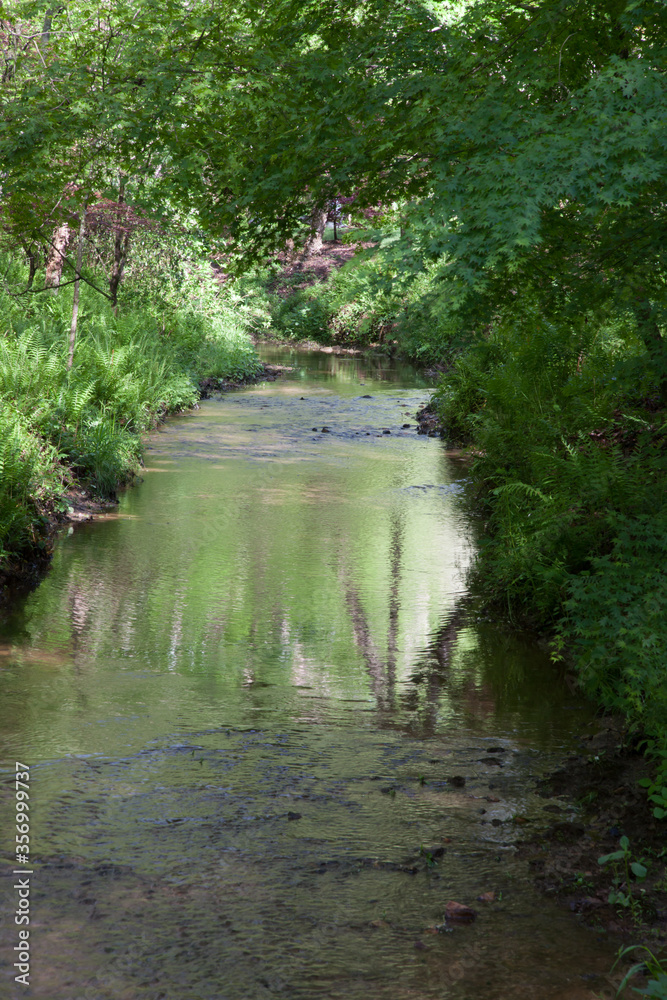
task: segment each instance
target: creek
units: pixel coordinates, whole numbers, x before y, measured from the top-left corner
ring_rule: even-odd
[[[538,823],[571,816],[566,805],[538,798],[534,781],[571,751],[592,723],[591,709],[574,697],[535,642],[477,619],[466,596],[465,575],[476,546],[476,528],[462,506],[467,470],[438,440],[417,435],[414,413],[428,398],[428,387],[410,367],[346,356],[265,348],[264,360],[294,366],[286,376],[203,402],[199,410],[171,419],[148,438],[144,479],[123,495],[118,512],[64,533],[47,578],[2,623],[0,634],[2,937],[0,995],[55,1000],[362,1000],[592,1000],[604,986],[616,946],[536,894],[516,845]],[[15,759],[31,765],[31,986],[14,985],[13,813]],[[450,900],[475,907],[478,919],[467,926],[444,922]]]

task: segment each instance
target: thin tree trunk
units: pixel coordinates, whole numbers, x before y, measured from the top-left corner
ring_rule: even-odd
[[[130,234],[128,231],[124,235],[118,231],[115,238],[114,255],[114,262],[109,282],[109,287],[112,305],[115,311],[117,307],[117,301],[118,291],[128,254],[130,241]]]
[[[82,266],[83,252],[83,248],[85,233],[86,206],[84,202],[81,211],[78,237],[77,258],[77,262],[74,285],[72,317],[70,330],[69,343],[69,349],[67,365],[67,371],[71,370],[76,341],[78,318],[80,290],[80,275]]]
[[[51,6],[45,12],[41,36],[41,40],[42,44],[48,44],[51,34],[53,14],[56,12],[57,7]]]
[[[29,267],[29,272],[27,285],[27,289],[32,289],[33,284],[38,265],[38,259],[35,244],[32,243],[28,244],[21,244],[26,255]]]
[[[57,293],[61,280],[63,264],[71,236],[70,226],[66,223],[54,230],[51,245],[51,249],[48,256],[45,275],[45,288],[49,288],[53,289],[53,294]]]
[[[326,208],[317,207],[313,211],[311,218],[311,234],[304,248],[304,254],[315,252],[321,249],[323,245],[323,234],[325,229],[327,216],[328,213]]]
[[[122,207],[124,203],[124,180],[120,178],[118,206],[116,216],[116,228],[114,242],[114,260],[109,281],[109,289],[113,308],[116,312],[118,291],[128,254],[130,241],[130,231],[127,225],[123,231],[123,212]]]

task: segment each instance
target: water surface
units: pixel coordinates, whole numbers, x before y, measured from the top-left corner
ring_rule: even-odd
[[[474,551],[474,532],[461,503],[467,472],[436,440],[417,435],[414,415],[429,393],[415,372],[379,361],[267,349],[265,359],[295,365],[291,375],[203,403],[199,410],[171,420],[148,439],[144,480],[125,494],[118,514],[79,527],[61,540],[49,577],[4,624],[0,648],[0,724],[4,765],[2,829],[10,830],[14,759],[30,763],[34,875],[32,987],[13,990],[10,949],[3,952],[1,994],[64,1000],[251,1000],[263,997],[400,1000],[411,998],[592,998],[603,986],[613,947],[532,892],[530,873],[516,855],[516,844],[544,811],[532,790],[534,779],[574,746],[592,720],[533,643],[476,621],[465,596],[465,572]],[[470,926],[443,927],[448,900],[475,906],[479,919]],[[13,896],[3,888],[3,928],[11,928]],[[11,887],[11,836],[0,848]],[[476,903],[477,895],[493,891],[494,903]]]

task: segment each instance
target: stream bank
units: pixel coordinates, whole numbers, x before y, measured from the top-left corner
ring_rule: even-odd
[[[118,509],[118,493],[134,484],[140,475],[142,460],[138,451],[137,461],[118,470],[117,478],[107,483],[103,493],[91,486],[87,470],[65,465],[60,471],[63,482],[60,489],[49,497],[47,483],[38,483],[38,489],[46,495],[41,498],[31,526],[31,532],[21,547],[4,555],[3,563],[0,569],[0,608],[22,597],[39,584],[50,565],[57,537],[64,527],[111,514]],[[193,396],[190,408],[198,408],[198,400],[208,399],[216,393],[221,393],[266,381],[273,381],[288,371],[290,367],[259,362],[246,373],[235,378],[206,376],[199,379],[197,385],[197,397]],[[154,415],[151,426],[158,426],[175,413],[185,412],[186,407],[170,408],[161,406]]]
[[[638,782],[653,777],[653,766],[629,737],[621,720],[600,719],[599,731],[583,738],[579,752],[569,756],[553,771],[538,781],[538,794],[551,802],[546,808],[553,813],[553,823],[520,845],[520,853],[533,870],[537,889],[579,916],[584,923],[622,936],[626,942],[649,944],[657,954],[667,943],[667,875],[664,821],[655,818],[645,790]],[[631,872],[629,886],[623,862],[599,864],[598,859],[618,851],[622,836],[629,839],[628,863],[639,862],[649,871],[645,879],[636,879]],[[609,903],[610,895],[620,891],[622,896],[617,903]],[[568,810],[571,818],[563,821]]]

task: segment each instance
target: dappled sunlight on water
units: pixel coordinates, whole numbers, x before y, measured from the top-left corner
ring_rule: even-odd
[[[571,747],[591,719],[532,643],[474,620],[465,598],[465,573],[474,548],[474,532],[460,505],[466,470],[447,457],[439,441],[416,435],[414,412],[428,397],[412,371],[357,359],[274,351],[266,360],[296,364],[291,376],[207,402],[196,412],[171,420],[149,438],[144,482],[124,495],[119,516],[80,526],[59,545],[51,574],[5,624],[0,651],[2,745],[7,767],[26,757],[32,768],[32,846],[35,869],[34,977],[30,995],[45,1000],[210,1000],[266,997],[327,998],[587,998],[602,990],[613,947],[534,895],[515,845],[544,810],[531,782]],[[452,899],[478,908],[476,924],[444,927],[445,905]],[[476,897],[492,890],[496,901],[478,904]]]

